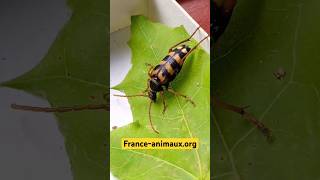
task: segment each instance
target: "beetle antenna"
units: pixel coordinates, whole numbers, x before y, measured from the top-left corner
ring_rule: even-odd
[[[188,53],[184,56],[183,60],[187,59],[185,58],[188,57],[188,55],[192,53],[202,42],[208,38],[209,38],[209,35],[207,35],[207,36],[200,40]]]
[[[149,108],[149,120],[151,127],[155,133],[159,134],[159,131],[156,130],[153,125],[151,118],[151,111],[152,101],[150,101]]]

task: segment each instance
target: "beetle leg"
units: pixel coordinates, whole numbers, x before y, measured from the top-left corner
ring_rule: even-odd
[[[150,68],[153,68],[153,65],[149,63],[145,63],[146,66]]]
[[[192,104],[195,108],[196,105],[194,101],[189,97],[180,93],[175,91],[170,87],[166,90],[169,92],[177,96],[180,96],[184,98],[191,103],[192,103]]]
[[[163,103],[163,112],[162,113],[164,114],[166,110],[167,106],[165,100],[164,91],[160,91],[160,93]]]
[[[194,35],[200,28],[200,26],[198,27],[197,28],[191,35],[192,36],[190,36],[186,39],[176,44],[169,49],[169,52],[171,52],[173,48],[183,43],[191,40],[191,39]]]
[[[147,97],[149,96],[144,93],[148,92],[149,88],[149,80],[151,79],[148,79],[147,82],[147,86],[145,90],[140,94],[132,95],[127,95],[129,96],[125,95],[115,95],[113,96],[122,97],[130,97],[143,96]]]
[[[150,78],[152,75],[151,73],[154,67],[154,66],[148,63],[144,63],[147,64],[145,65],[149,67],[148,74]]]
[[[149,83],[150,79],[148,79],[147,82],[147,86],[145,90],[142,92],[146,93],[149,89]]]

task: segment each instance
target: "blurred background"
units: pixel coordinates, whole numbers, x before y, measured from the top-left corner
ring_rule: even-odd
[[[53,114],[15,111],[10,108],[10,103],[15,103],[42,106],[49,106],[46,101],[23,92],[7,88],[0,88],[0,179],[15,180],[71,180],[72,176],[68,157],[64,145],[64,139],[59,130]],[[32,69],[45,55],[60,30],[70,17],[71,13],[66,4],[65,0],[28,0],[24,1],[14,0],[0,0],[0,82],[10,80]]]

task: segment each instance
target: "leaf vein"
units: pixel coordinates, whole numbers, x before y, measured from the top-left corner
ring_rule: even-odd
[[[70,80],[80,82],[86,84],[100,87],[105,89],[109,89],[109,87],[101,83],[97,82],[93,82],[70,76],[68,78],[64,76],[47,76],[49,77],[39,78],[28,79],[21,82],[19,83],[34,82],[40,81],[55,80],[59,79]],[[18,83],[20,82],[16,83],[16,84],[20,84]]]
[[[222,133],[219,123],[217,122],[215,117],[213,113],[213,120],[217,128],[218,132],[219,136],[220,134],[221,140],[227,152],[228,156],[229,157],[232,169],[232,171],[233,171],[235,175],[237,180],[240,180],[240,177],[235,165],[233,155],[231,150],[230,152],[229,146],[228,146],[226,141]]]
[[[177,165],[163,159],[161,159],[158,157],[148,154],[136,151],[130,150],[125,150],[117,147],[111,146],[112,149],[120,150],[122,151],[126,151],[147,157],[148,157],[157,161],[160,161],[175,168],[180,170],[184,172],[190,176],[194,179],[197,179],[197,177],[190,172],[186,170],[181,167],[177,166]]]
[[[292,71],[289,82],[283,87],[283,88],[277,95],[273,100],[262,114],[259,119],[262,121],[265,115],[270,111],[273,106],[285,91],[290,85],[290,84],[294,83],[294,80],[293,80],[296,67],[296,63],[297,59],[296,54],[296,49],[299,31],[301,15],[301,10],[302,4],[298,5],[298,15],[297,22],[295,30],[293,47],[292,48]],[[253,127],[246,133],[232,146],[231,151],[232,151],[243,141],[254,131],[255,127]]]
[[[189,135],[192,139],[193,136],[191,132],[186,118],[183,110],[179,101],[178,97],[177,96],[175,97],[177,102],[179,106],[180,111],[182,115],[183,121],[184,121],[186,126],[188,130]],[[199,169],[200,177],[202,177],[202,169],[200,156],[197,148],[195,151],[196,158],[198,163]]]

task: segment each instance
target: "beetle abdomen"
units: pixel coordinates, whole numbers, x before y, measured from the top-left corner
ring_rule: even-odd
[[[173,51],[169,52],[169,55],[168,56],[172,58],[174,60],[181,66],[183,65],[185,58],[185,57],[187,54],[191,49],[191,48],[185,45],[181,45],[183,46],[180,46],[174,49]],[[163,61],[166,61],[166,58],[164,58]]]
[[[153,69],[152,74],[153,77],[157,77],[160,81],[161,85],[166,85],[173,80],[174,80],[177,75],[180,71],[184,63],[185,57],[190,50],[190,47],[186,46],[187,45],[182,45],[169,52],[169,54],[161,61],[159,65],[158,65]]]

